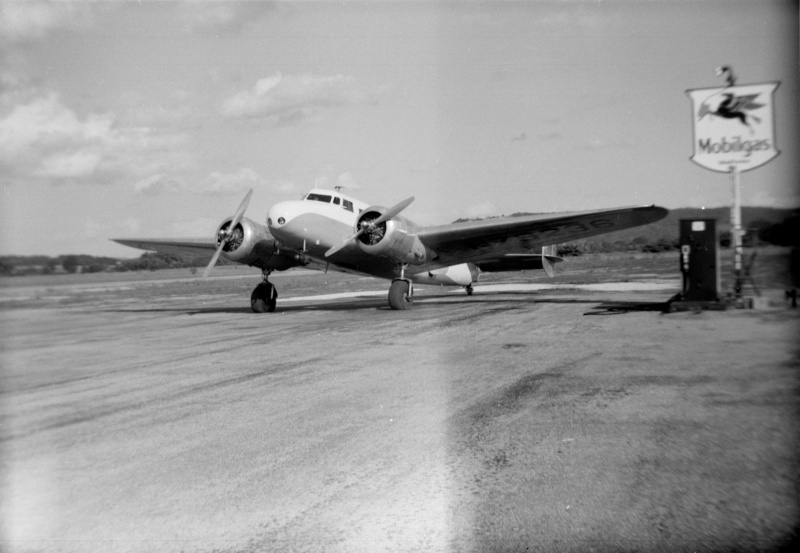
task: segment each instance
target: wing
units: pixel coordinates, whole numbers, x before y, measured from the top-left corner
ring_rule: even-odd
[[[734,105],[730,108],[737,111],[758,109],[762,107],[766,104],[759,104],[754,101],[760,94],[753,94],[749,95],[737,96]]]
[[[625,207],[593,211],[508,217],[422,228],[416,233],[420,240],[438,255],[432,261],[437,266],[502,258],[508,254],[539,251],[544,246],[590,237],[652,223],[665,217],[669,211],[664,208],[651,205],[645,206]]]
[[[362,273],[344,268],[332,266],[326,262],[303,256],[303,252],[290,248],[282,247],[280,252],[275,252],[272,242],[268,244],[256,246],[250,255],[241,260],[231,261],[264,269],[267,268],[280,271],[295,267],[302,267],[307,269],[323,271],[333,270],[361,275]],[[116,238],[112,240],[123,245],[147,251],[153,251],[180,255],[208,263],[218,247],[213,239],[197,238],[162,239],[140,238]]]
[[[207,260],[211,258],[215,252],[217,245],[214,239],[202,238],[155,239],[121,238],[112,240],[123,245],[143,250],[164,253],[174,254],[196,258],[204,258]]]

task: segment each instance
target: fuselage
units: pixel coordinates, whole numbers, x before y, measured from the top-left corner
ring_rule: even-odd
[[[340,244],[355,233],[358,215],[372,206],[336,191],[321,189],[313,189],[300,200],[280,202],[272,206],[267,215],[267,223],[270,232],[283,246],[302,251],[307,255],[323,263],[329,263],[347,270],[383,278],[395,278],[400,276],[400,267],[396,262],[364,252],[357,242],[353,241],[329,258],[324,255],[329,249]],[[409,269],[406,276],[415,282],[421,283],[466,286],[477,280],[478,270],[468,263],[429,271],[420,266]],[[395,218],[402,220],[409,229],[418,228],[414,222],[399,216]]]
[[[291,248],[303,249],[314,258],[324,258],[324,252],[333,246],[340,243],[353,233],[358,215],[369,206],[363,202],[334,191],[313,188],[302,200],[279,202],[271,207],[267,215],[267,223],[271,234],[283,244]]]

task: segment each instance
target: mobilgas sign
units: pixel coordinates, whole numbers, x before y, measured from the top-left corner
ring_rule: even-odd
[[[765,164],[779,154],[775,143],[773,101],[773,93],[780,83],[775,82],[760,84],[689,90],[687,94],[691,97],[694,128],[694,153],[691,160],[701,166],[714,171],[729,172],[735,167],[742,171],[747,171]]]

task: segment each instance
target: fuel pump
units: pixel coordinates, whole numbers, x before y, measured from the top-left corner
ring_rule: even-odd
[[[720,287],[720,268],[718,246],[718,239],[715,219],[681,219],[680,224],[680,269],[683,279],[682,292],[676,300],[686,302],[719,302],[718,291]]]

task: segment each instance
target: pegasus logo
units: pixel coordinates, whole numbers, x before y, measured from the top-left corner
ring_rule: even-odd
[[[738,96],[731,93],[725,93],[722,100],[714,110],[705,102],[701,103],[698,113],[698,121],[703,119],[706,115],[712,115],[728,119],[737,119],[752,131],[752,127],[748,119],[761,124],[761,120],[749,112],[763,107],[767,104],[756,103],[755,100],[760,94],[751,94]]]

